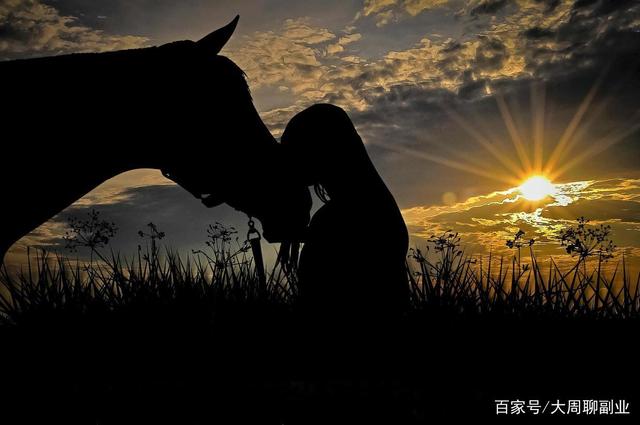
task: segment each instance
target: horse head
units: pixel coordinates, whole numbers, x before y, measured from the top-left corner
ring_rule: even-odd
[[[260,220],[265,238],[270,241],[299,239],[309,220],[310,194],[302,182],[290,182],[276,142],[262,121],[253,104],[244,73],[232,60],[218,54],[233,33],[238,21],[238,16],[232,22],[197,41],[179,41],[159,46],[99,53],[84,53],[0,62],[0,81],[4,82],[0,107],[3,129],[8,134],[19,134],[24,143],[13,143],[11,155],[0,156],[0,175],[3,193],[14,205],[0,229],[0,261],[8,248],[20,238],[111,177],[128,170],[143,168],[159,169],[210,207],[223,202]],[[56,183],[38,197],[31,196],[42,183],[55,178]],[[15,169],[28,170],[21,179],[12,179]]]
[[[254,107],[243,71],[229,59],[218,54],[233,33],[239,18],[237,15],[233,21],[196,42],[179,42],[161,46],[159,50],[165,50],[182,64],[178,73],[182,79],[181,89],[190,93],[181,107],[182,121],[188,127],[178,132],[183,144],[164,158],[162,173],[201,200],[205,206],[211,207],[225,203],[261,221],[265,238],[270,242],[300,240],[310,218],[311,199],[307,186],[290,178],[278,144],[264,124]],[[189,70],[188,75],[183,74],[184,68]],[[196,140],[195,145],[187,140]]]

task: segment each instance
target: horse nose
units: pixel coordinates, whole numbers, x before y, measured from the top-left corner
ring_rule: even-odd
[[[297,184],[287,185],[286,189],[279,193],[279,197],[270,203],[269,213],[264,217],[263,224],[263,235],[269,242],[296,241],[301,241],[305,233],[309,222],[311,206],[312,202],[310,193],[307,187]]]

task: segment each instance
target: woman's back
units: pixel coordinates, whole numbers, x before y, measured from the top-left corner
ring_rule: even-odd
[[[365,212],[355,205],[342,205],[331,201],[317,212],[312,219],[300,260],[299,275],[299,284],[300,294],[305,304],[322,308],[346,310],[350,309],[384,313],[395,312],[405,307],[408,296],[407,277],[405,267],[405,259],[408,246],[408,237],[406,228],[401,220],[395,219],[391,220],[389,215],[378,215],[378,211]]]

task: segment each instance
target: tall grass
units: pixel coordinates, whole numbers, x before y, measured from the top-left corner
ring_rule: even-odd
[[[10,272],[3,266],[0,270],[0,320],[5,324],[18,324],[53,315],[84,320],[84,316],[111,312],[136,311],[138,316],[171,312],[171,316],[198,317],[206,321],[214,313],[219,314],[221,309],[251,306],[255,309],[289,308],[295,294],[295,276],[280,267],[274,267],[265,281],[260,279],[246,245],[238,244],[235,248],[226,236],[217,235],[207,242],[207,249],[183,255],[160,247],[156,238],[150,238],[144,247],[139,246],[137,255],[132,258],[125,258],[113,252],[106,256],[98,250],[92,250],[92,259],[89,263],[40,250],[28,254],[28,264],[18,273]]]
[[[604,318],[627,319],[640,317],[640,274],[634,278],[627,271],[626,261],[623,257],[609,276],[604,270],[604,264],[609,258],[598,254],[595,266],[587,261],[587,257],[578,257],[574,265],[567,270],[562,270],[553,257],[548,260],[548,269],[543,269],[534,251],[533,242],[515,246],[517,252],[510,258],[496,257],[492,254],[479,258],[466,255],[460,247],[459,234],[447,232],[441,236],[432,238],[425,254],[421,249],[412,249],[409,277],[413,307],[420,309],[437,309],[462,314],[490,314],[502,316],[561,318]],[[522,248],[528,251],[529,263],[523,263]],[[434,251],[435,255],[429,255],[429,251]]]
[[[0,272],[0,325],[6,369],[0,394],[5,402],[2,423],[42,423],[41,415],[56,423],[132,423],[212,423],[276,423],[317,423],[318,412],[326,412],[323,424],[350,414],[353,422],[424,423],[428,417],[462,414],[493,416],[493,400],[513,394],[513,399],[528,394],[548,394],[549,388],[575,398],[579,388],[625,390],[637,382],[636,368],[620,366],[618,353],[633,352],[633,334],[640,307],[639,284],[627,273],[624,259],[613,274],[606,277],[601,258],[593,265],[581,256],[568,271],[551,261],[548,270],[538,263],[532,245],[519,246],[511,257],[474,257],[464,254],[458,234],[449,233],[431,239],[425,248],[411,250],[407,264],[407,283],[412,301],[406,315],[386,329],[381,326],[311,326],[297,303],[295,268],[272,267],[264,281],[258,274],[248,245],[236,239],[234,230],[215,225],[208,229],[209,240],[205,249],[185,254],[161,248],[162,233],[152,226],[140,236],[145,240],[135,256],[127,258],[93,244],[89,261],[71,260],[63,256],[35,250],[21,273],[10,273],[4,266]],[[593,343],[599,335],[606,335],[608,344]],[[535,318],[530,323],[512,318]],[[23,420],[10,422],[11,413]]]
[[[107,255],[93,248],[92,260],[87,263],[40,251],[29,257],[28,266],[19,273],[10,273],[4,266],[0,272],[0,320],[5,324],[18,324],[54,316],[70,321],[92,316],[124,311],[139,315],[158,315],[209,321],[227,311],[252,309],[261,314],[290,311],[296,300],[296,278],[294,270],[274,265],[265,281],[258,276],[248,245],[234,238],[235,231],[216,224],[208,229],[209,240],[206,249],[184,255],[158,247],[163,234],[152,226],[149,233],[140,232],[146,241],[134,258],[125,258],[113,252]],[[608,276],[602,263],[608,259],[600,255],[594,265],[588,265],[585,257],[579,257],[573,267],[563,270],[552,258],[544,270],[534,252],[533,244],[516,244],[517,252],[510,258],[490,256],[478,258],[466,255],[461,248],[459,234],[447,233],[429,240],[425,251],[414,247],[410,252],[407,268],[407,284],[410,288],[411,310],[465,316],[624,319],[638,318],[640,314],[640,274],[634,279],[628,272],[624,257]],[[528,251],[529,262],[523,263],[521,250]],[[358,267],[373,267],[373,265],[354,265]]]

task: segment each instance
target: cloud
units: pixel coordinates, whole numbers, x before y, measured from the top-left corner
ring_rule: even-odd
[[[36,0],[5,0],[0,5],[0,58],[7,59],[29,56],[79,52],[98,52],[142,47],[148,42],[148,38],[132,35],[113,35],[78,24],[77,19],[72,16],[63,16],[53,7]]]
[[[295,93],[302,96],[311,89],[316,89],[317,82],[323,71],[324,65],[320,62],[322,58],[322,50],[318,47],[337,37],[326,29],[311,26],[308,18],[289,19],[276,31],[257,32],[249,36],[245,37],[239,48],[229,50],[227,54],[247,73],[252,89],[258,89],[264,86],[277,85],[286,85]]]
[[[335,41],[310,44],[300,35],[293,37],[288,28],[303,25],[307,36],[310,31],[325,35],[320,38],[328,41],[330,30],[312,25],[308,18],[290,21],[280,29],[252,34],[229,55],[248,73],[252,88],[287,86],[291,95],[291,103],[263,113],[269,127],[277,136],[292,114],[316,102],[335,103],[353,112],[378,111],[380,107],[393,108],[394,103],[410,117],[422,114],[420,97],[440,96],[443,90],[450,92],[452,100],[473,101],[500,91],[520,90],[521,82],[540,80],[553,84],[575,78],[582,81],[573,88],[568,85],[562,86],[564,101],[559,95],[557,99],[562,105],[581,101],[583,83],[593,84],[599,72],[609,69],[614,79],[621,70],[628,70],[632,55],[640,48],[638,26],[638,6],[633,3],[622,2],[607,15],[603,15],[603,6],[598,2],[576,9],[573,3],[536,0],[520,0],[499,10],[506,12],[490,19],[471,17],[471,9],[466,11],[467,18],[459,17],[474,29],[457,38],[427,35],[412,46],[387,52],[378,57],[364,57],[358,54],[358,44],[347,50],[345,46],[356,38],[356,27],[348,30],[354,34],[337,37]],[[392,10],[388,3],[367,3],[371,14]],[[397,122],[406,122],[405,129],[424,129],[424,125],[399,117]],[[386,116],[396,116],[393,111],[375,113],[375,118],[384,120]],[[488,2],[471,2],[470,6],[490,8]],[[402,100],[396,95],[412,92],[410,100]],[[618,61],[616,67],[605,63],[610,60]],[[401,107],[399,102],[409,102],[409,108]],[[415,100],[416,112],[409,110]],[[404,130],[409,135],[418,131]],[[394,7],[405,3],[392,3]]]
[[[68,219],[72,217],[83,219],[91,209],[99,210],[101,218],[115,223],[119,230],[107,250],[111,248],[127,256],[135,254],[138,244],[143,243],[137,232],[144,229],[147,223],[153,222],[168,236],[162,241],[165,246],[177,249],[182,253],[188,253],[193,249],[202,249],[207,238],[206,231],[207,225],[218,221],[227,226],[233,226],[240,230],[239,239],[243,242],[247,227],[247,216],[225,205],[209,209],[203,206],[200,201],[178,186],[165,184],[134,187],[121,187],[117,202],[112,198],[107,198],[88,204],[80,202],[75,203],[16,243],[11,249],[9,262],[16,264],[25,263],[26,247],[43,248],[69,254],[64,248],[63,236],[67,228]],[[270,256],[274,250],[265,243],[265,254]],[[87,253],[80,250],[79,255],[83,258]]]
[[[640,134],[637,130],[639,86],[631,81],[623,81],[614,73],[610,84],[597,93],[581,118],[575,118],[578,110],[600,77],[601,68],[589,69],[575,69],[573,74],[561,74],[542,82],[533,75],[475,81],[471,79],[457,90],[407,82],[391,86],[386,90],[370,90],[366,97],[367,107],[360,111],[354,110],[351,115],[365,141],[377,166],[400,203],[405,206],[439,204],[445,192],[452,192],[457,199],[463,200],[473,195],[515,185],[525,176],[527,165],[520,159],[498,99],[502,100],[511,117],[513,127],[524,145],[525,157],[532,161],[534,157],[533,145],[535,116],[540,116],[544,123],[540,133],[543,164],[549,164],[549,159],[571,126],[575,128],[566,139],[567,150],[561,150],[551,171],[559,171],[561,180],[586,179],[596,176],[635,176],[638,172],[634,159],[639,155]],[[540,93],[545,100],[541,109],[535,105],[533,93]],[[622,131],[632,131],[635,126],[636,131],[620,138],[614,136]],[[487,94],[487,83],[495,94]]]
[[[271,86],[288,86],[294,96],[295,108],[285,107],[286,111],[296,111],[315,102],[332,102],[351,110],[365,110],[368,101],[380,88],[384,90],[401,83],[419,83],[452,88],[462,83],[462,72],[475,57],[476,46],[466,46],[456,52],[448,51],[449,45],[447,41],[435,43],[426,38],[414,47],[406,50],[389,52],[380,59],[373,61],[351,54],[346,54],[346,46],[361,39],[361,33],[347,34],[338,38],[335,43],[310,45],[288,36],[286,30],[280,30],[256,33],[246,38],[240,47],[229,52],[229,56],[243,68],[249,77],[252,89]],[[275,117],[287,118],[282,107],[279,111],[265,111],[266,120],[276,134],[284,123],[270,120]]]
[[[442,8],[453,2],[450,0],[365,0],[362,10],[356,16],[356,21],[361,17],[374,16],[377,27],[382,27],[390,23],[399,21],[403,15],[407,15],[414,17],[427,10]]]
[[[555,74],[563,74],[594,67],[612,67],[614,72],[625,72],[633,62],[632,58],[640,47],[640,4],[626,1],[614,2],[596,1],[587,6],[582,2],[577,2],[572,5],[562,4],[555,8],[567,17],[556,22],[549,20],[541,20],[523,32],[526,42],[528,67],[536,70],[539,75],[546,77]]]
[[[96,188],[75,202],[74,206],[108,205],[128,202],[133,192],[128,189],[134,189],[146,186],[176,186],[174,182],[164,177],[159,170],[147,169],[137,169],[123,173],[112,178],[101,184]]]
[[[309,23],[309,18],[302,18],[300,19],[287,19],[284,23],[282,32],[282,36],[294,42],[311,45],[325,42],[334,39],[335,35],[325,28],[312,27]]]
[[[287,87],[294,98],[292,105],[262,112],[263,118],[273,132],[278,135],[287,119],[306,105],[320,101],[328,94],[341,89],[341,79],[356,73],[355,69],[362,60],[353,54],[346,54],[347,46],[361,40],[362,34],[354,32],[356,27],[344,27],[342,36],[337,36],[325,28],[314,26],[310,18],[304,18],[286,20],[281,27],[271,31],[257,32],[245,37],[238,47],[229,49],[227,53],[246,73],[249,79],[251,88],[255,91],[265,87]],[[351,105],[358,104],[353,93],[344,95],[350,100]]]
[[[410,208],[402,211],[414,239],[414,243],[421,244],[432,235],[451,231],[460,232],[468,253],[487,254],[490,250],[496,255],[511,255],[504,242],[520,229],[524,230],[527,241],[532,238],[536,240],[534,247],[541,260],[550,255],[560,258],[566,254],[558,239],[559,230],[575,224],[576,218],[583,216],[589,218],[592,225],[610,225],[612,229],[611,239],[619,246],[618,253],[627,252],[627,261],[637,268],[640,264],[640,213],[640,179],[608,179],[566,183],[557,186],[557,194],[537,204],[532,204],[521,197],[516,188],[473,197],[454,205]],[[570,261],[569,257],[560,261]]]
[[[469,13],[473,16],[484,14],[493,14],[499,11],[504,8],[508,4],[507,0],[481,0],[477,1],[470,1],[470,9]]]
[[[352,34],[348,34],[344,36],[340,37],[337,43],[328,45],[326,51],[328,55],[333,55],[340,52],[343,52],[346,45],[357,41],[361,39],[362,35],[359,33],[354,33]]]
[[[387,89],[397,84],[416,83],[457,90],[475,81],[507,77],[516,77],[525,73],[525,47],[517,38],[519,31],[513,31],[523,21],[519,18],[516,22],[508,23],[509,28],[497,27],[483,32],[476,38],[457,40],[440,37],[426,37],[409,49],[389,52],[377,60],[362,60],[353,54],[347,55],[350,66],[343,66],[344,62],[336,64],[331,62],[332,57],[340,59],[346,44],[361,36],[357,33],[342,37],[336,42],[324,46],[328,57],[323,57],[319,49],[290,36],[286,28],[274,31],[252,34],[242,46],[230,54],[247,72],[255,87],[272,84],[287,85],[305,102],[329,101],[336,102],[349,109],[361,109],[366,107],[367,92],[379,88]],[[368,12],[381,11],[390,4],[384,3],[368,3]],[[419,3],[423,6],[435,7],[441,2]],[[314,28],[318,34],[326,34],[328,30],[321,28]],[[311,28],[307,19],[305,26]]]
[[[415,16],[421,13],[426,10],[442,7],[450,3],[450,0],[405,0],[403,3],[404,8],[410,16]]]
[[[394,5],[399,1],[396,0],[365,0],[362,11],[363,16],[368,16],[374,14],[376,14]]]
[[[382,12],[378,13],[375,17],[376,21],[376,26],[378,27],[382,27],[392,22],[397,21],[398,21],[399,17],[399,15],[393,10],[389,10]]]

